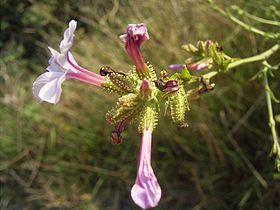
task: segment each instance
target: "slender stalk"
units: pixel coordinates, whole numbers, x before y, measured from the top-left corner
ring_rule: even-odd
[[[208,0],[209,3],[211,7],[222,15],[229,18],[230,20],[247,30],[260,35],[263,36],[273,39],[275,39],[277,38],[277,34],[273,33],[268,33],[256,28],[245,23],[234,16],[228,11],[226,12],[216,5],[215,4],[212,0]]]
[[[271,56],[280,49],[280,44],[275,44],[275,45],[271,47],[271,48],[260,54],[253,56],[241,59],[234,62],[230,64],[229,63],[228,70],[235,68],[241,65],[254,62],[263,61],[270,57]],[[208,79],[209,79],[217,75],[218,73],[218,71],[213,71],[204,75],[203,76]]]
[[[275,53],[277,51],[280,49],[280,44],[275,44],[275,45],[266,51],[262,53],[251,57],[245,58],[242,59],[234,62],[230,64],[229,65],[228,69],[234,68],[240,65],[253,62],[261,61],[265,60]]]
[[[272,25],[276,26],[280,26],[280,22],[279,21],[275,21],[262,18],[259,17],[251,14],[243,10],[242,11],[239,7],[239,9],[242,13],[243,14],[247,16],[247,17],[252,19],[253,20],[257,21],[261,23]]]
[[[229,12],[228,11],[227,15],[231,20],[245,29],[249,31],[253,32],[262,36],[267,36],[271,38],[274,38],[274,36],[270,35],[263,31],[251,26],[247,24],[235,17]]]
[[[280,147],[276,130],[274,117],[272,104],[272,100],[270,94],[270,90],[267,76],[267,72],[268,68],[266,66],[265,69],[263,71],[263,80],[266,92],[266,99],[268,111],[269,121],[269,127],[271,128],[271,132],[273,140],[273,153],[280,155]]]

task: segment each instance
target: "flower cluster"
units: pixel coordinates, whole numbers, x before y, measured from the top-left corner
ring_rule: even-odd
[[[73,44],[74,34],[77,24],[75,20],[69,21],[69,27],[65,30],[63,39],[60,44],[60,52],[50,48],[51,57],[49,60],[49,65],[46,69],[47,71],[38,77],[33,84],[33,94],[38,100],[56,104],[59,100],[61,95],[61,86],[64,81],[68,79],[74,79],[99,87],[103,88],[110,93],[120,94],[120,96],[115,106],[107,113],[106,118],[109,123],[116,125],[111,135],[111,142],[118,145],[123,140],[121,134],[129,123],[137,123],[139,132],[141,136],[140,150],[138,155],[137,174],[135,182],[131,190],[131,196],[134,202],[143,209],[151,208],[157,206],[161,196],[161,189],[151,165],[151,157],[152,133],[157,124],[158,115],[161,111],[160,101],[165,104],[164,112],[169,108],[172,120],[176,124],[180,127],[186,127],[185,115],[189,108],[188,97],[194,93],[201,93],[211,89],[206,80],[199,77],[191,76],[188,70],[193,68],[197,70],[206,68],[205,64],[203,63],[189,65],[187,70],[186,65],[174,65],[169,68],[174,69],[184,69],[180,72],[167,77],[167,71],[161,71],[160,76],[157,76],[153,66],[147,62],[146,63],[139,47],[149,38],[146,25],[142,23],[138,24],[129,24],[126,33],[120,37],[130,58],[135,65],[132,70],[126,73],[115,70],[108,66],[103,66],[98,74],[79,66],[70,51]],[[190,90],[188,85],[195,80],[201,83],[202,87]]]
[[[183,45],[182,48],[186,51],[191,54],[191,55],[192,56],[185,60],[185,64],[188,70],[193,71],[208,70],[212,68],[215,68],[219,70],[226,71],[228,67],[228,66],[232,61],[232,59],[228,56],[224,54],[222,47],[216,42],[210,41],[212,40],[208,40],[206,41],[201,41],[197,42],[196,47],[192,44]],[[168,66],[169,69],[177,70],[179,69],[183,69],[185,65],[181,64],[173,64]]]

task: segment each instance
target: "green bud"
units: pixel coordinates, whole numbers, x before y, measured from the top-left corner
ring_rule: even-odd
[[[141,100],[137,94],[131,93],[130,93],[119,98],[117,105],[109,111],[108,112],[106,116],[107,120],[112,123],[116,123],[120,121],[124,120],[128,118],[133,120],[133,119],[137,117],[138,114],[142,109],[145,103]]]
[[[188,52],[192,54],[198,54],[199,50],[196,48],[198,47],[196,47],[192,44],[188,44],[186,45],[182,45],[182,48]]]

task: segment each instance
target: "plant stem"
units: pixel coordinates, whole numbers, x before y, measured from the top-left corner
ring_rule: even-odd
[[[253,62],[261,61],[265,60],[271,56],[273,54],[280,49],[280,44],[275,44],[275,45],[266,51],[262,53],[251,57],[245,58],[242,59],[234,62],[230,64],[229,63],[228,69],[234,68],[240,65]]]
[[[230,20],[247,30],[260,35],[266,37],[273,39],[275,39],[279,36],[275,33],[268,33],[258,29],[245,23],[237,18],[233,15],[232,15],[228,9],[227,12],[226,12],[216,5],[215,4],[212,0],[208,0],[209,3],[211,7],[222,15],[229,18]]]
[[[271,47],[271,48],[260,54],[253,56],[241,59],[234,62],[230,64],[229,63],[228,70],[235,68],[241,65],[254,62],[263,61],[270,57],[272,55],[280,49],[280,44],[275,44],[275,45]],[[202,76],[209,79],[217,75],[218,73],[218,71],[213,71]]]
[[[268,123],[271,130],[274,146],[273,145],[275,151],[272,152],[279,153],[280,153],[280,147],[279,143],[275,126],[274,114],[273,113],[272,100],[270,94],[270,88],[268,83],[267,72],[268,68],[266,66],[265,69],[263,71],[263,80],[266,92],[266,97],[268,112],[269,119],[269,123]]]
[[[261,23],[272,25],[276,26],[280,26],[280,22],[279,21],[275,21],[262,18],[259,17],[251,14],[243,10],[242,11],[239,7],[239,9],[243,12],[241,13],[252,19]]]

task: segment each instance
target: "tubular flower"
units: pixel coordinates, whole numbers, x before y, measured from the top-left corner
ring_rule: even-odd
[[[126,34],[120,35],[120,39],[124,42],[126,50],[129,56],[135,65],[136,67],[137,72],[146,71],[147,69],[145,62],[140,50],[140,45],[145,41],[149,39],[149,35],[148,34],[146,25],[143,23],[139,23],[141,24],[130,24],[128,25]]]
[[[63,39],[60,44],[60,53],[49,47],[51,53],[51,57],[49,60],[49,65],[46,72],[42,74],[34,81],[33,86],[33,94],[40,102],[43,101],[56,104],[59,101],[62,90],[61,86],[64,80],[72,78],[97,86],[101,86],[101,84],[105,79],[101,76],[85,69],[79,66],[69,51],[73,44],[74,36],[74,32],[76,28],[77,22],[72,19],[69,23],[69,27],[65,30]]]
[[[131,196],[134,202],[143,209],[151,208],[157,206],[159,201],[161,197],[161,189],[158,183],[155,175],[151,166],[151,151],[152,133],[151,129],[145,129],[142,134],[141,141],[140,149],[138,159],[138,168],[136,180],[131,190]]]
[[[100,75],[94,73],[86,69],[79,66],[70,52],[74,38],[74,33],[77,23],[73,19],[64,33],[64,37],[60,44],[60,52],[50,48],[51,56],[47,71],[38,77],[33,84],[33,94],[38,100],[56,104],[59,101],[62,89],[61,86],[64,80],[72,78],[96,86],[101,87],[110,94],[115,93],[119,95],[116,105],[109,110],[106,115],[107,121],[115,126],[111,134],[111,144],[121,144],[123,139],[121,134],[130,123],[136,123],[141,137],[140,149],[138,155],[137,174],[135,182],[131,190],[131,196],[133,201],[140,207],[144,209],[156,207],[160,201],[162,192],[151,165],[152,130],[156,127],[160,113],[170,110],[171,119],[178,126],[182,128],[187,126],[185,119],[186,112],[189,111],[189,107],[188,96],[198,96],[214,88],[203,76],[195,76],[191,75],[188,69],[195,70],[209,69],[215,64],[222,64],[226,67],[228,60],[218,60],[222,58],[221,52],[216,50],[218,45],[210,42],[201,43],[196,47],[192,45],[185,45],[187,51],[193,53],[193,57],[184,64],[173,64],[167,67],[174,70],[182,70],[169,76],[166,71],[161,71],[159,77],[152,65],[145,62],[140,50],[140,45],[149,38],[145,24],[129,24],[126,33],[120,37],[130,58],[135,65],[130,71],[124,72],[114,69],[109,66],[104,66],[100,68]],[[199,82],[198,87],[193,87],[193,82]],[[160,105],[164,102],[164,106]]]

